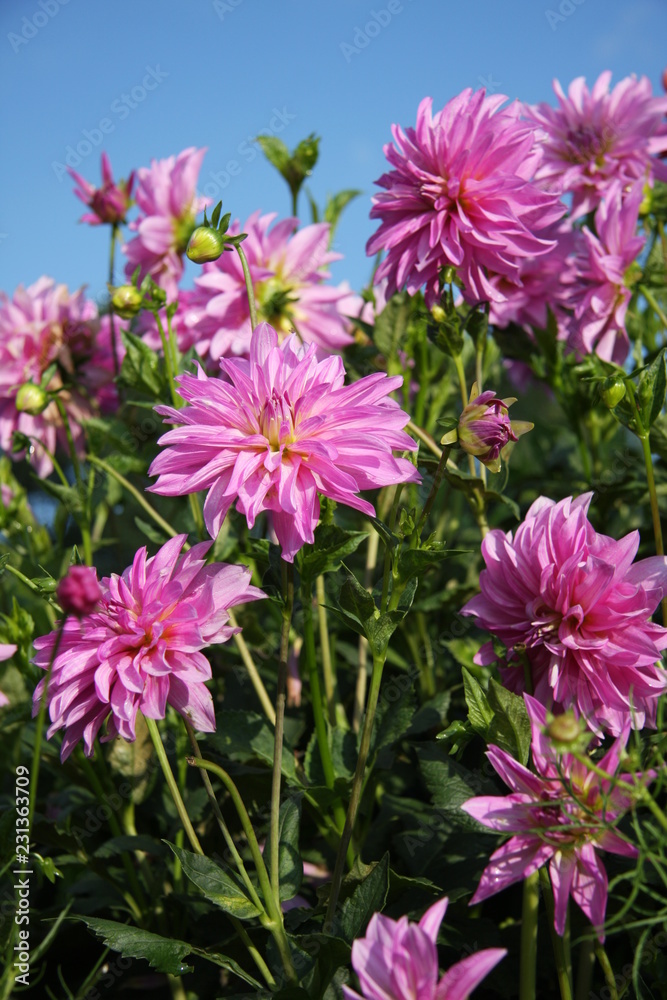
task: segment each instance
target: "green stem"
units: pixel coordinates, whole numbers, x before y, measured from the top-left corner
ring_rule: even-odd
[[[433,506],[443,478],[447,462],[451,449],[450,447],[445,447],[442,451],[431,488],[415,531],[416,538],[419,539],[425,523]]]
[[[341,885],[346,857],[358,809],[370,746],[386,653],[373,655],[373,668],[357,762],[353,779],[350,798],[344,827],[336,859],[324,927],[325,932],[330,932],[333,926],[335,912]]]
[[[539,890],[539,872],[535,872],[524,879],[523,888],[523,902],[521,932],[520,970],[519,1000],[535,1000],[536,994],[536,973],[538,928]]]
[[[327,787],[333,790],[335,782],[335,773],[329,743],[317,662],[312,609],[312,581],[305,575],[302,579],[302,590],[304,649],[309,679],[316,734],[325,780]],[[337,829],[342,832],[345,822],[345,811],[338,800],[333,808]]]
[[[273,989],[276,985],[276,981],[259,951],[252,941],[240,920],[234,916],[228,915],[239,937],[245,946],[268,986]],[[207,773],[203,770],[202,774]]]
[[[203,855],[203,850],[191,822],[169,763],[159,730],[154,720],[144,716],[145,721],[167,784],[176,808],[191,845],[195,853]]]
[[[275,725],[276,716],[274,707],[270,699],[263,682],[245,641],[240,633],[236,633],[233,637],[254,688],[266,715],[272,725]],[[232,608],[229,608],[228,611],[230,623],[232,627],[239,627]]]
[[[87,504],[84,499],[88,494],[84,488],[80,464],[72,434],[67,412],[61,399],[57,396],[55,400],[64,427],[74,471],[78,495],[81,506],[81,515],[77,519],[81,533],[85,564],[89,566],[93,565],[89,513]]]
[[[34,813],[37,797],[42,738],[48,702],[48,691],[53,667],[62,639],[66,618],[62,618],[56,636],[47,671],[37,717],[31,770],[30,775],[30,796],[28,818],[28,837],[30,838]]]
[[[664,326],[667,330],[667,317],[652,293],[646,286],[640,284],[638,291],[645,297]]]
[[[215,774],[223,783],[228,791],[239,816],[255,865],[266,909],[271,919],[266,925],[276,940],[287,976],[294,982],[296,978],[284,928],[280,903],[276,901],[263,857],[247,811],[236,786],[227,772],[216,763],[195,757],[187,757],[188,763]]]
[[[359,638],[358,651],[358,669],[352,725],[354,732],[359,732],[366,698],[367,676],[368,643],[366,638],[362,634]],[[377,562],[380,537],[378,531],[372,531],[369,536],[364,577],[364,585],[370,594],[372,592],[373,575]]]
[[[283,589],[284,599],[280,645],[276,700],[276,719],[274,733],[274,751],[270,815],[270,879],[277,907],[280,908],[279,857],[279,821],[282,767],[284,721],[286,699],[286,685],[288,669],[289,637],[294,598],[294,572],[293,565],[283,561]]]
[[[48,595],[42,593],[39,586],[37,585],[20,571],[10,564],[6,563],[3,569],[9,572],[19,580],[34,593],[48,602],[50,608],[54,609],[58,614],[62,614],[62,610],[58,604]]]
[[[249,307],[251,326],[253,331],[258,324],[258,319],[253,285],[246,257],[241,244],[235,244],[240,259],[245,281],[247,295]]]
[[[381,611],[383,612],[387,610],[388,599],[389,595],[389,586],[392,564],[392,559],[391,548],[387,542],[385,545],[385,553],[381,600]],[[394,496],[389,518],[389,527],[392,532],[396,523],[402,490],[404,484],[398,483],[395,488]]]
[[[331,725],[336,725],[336,681],[332,666],[331,653],[328,630],[324,576],[320,574],[316,581],[316,594],[318,613],[318,622],[323,675],[328,718]]]
[[[614,973],[603,945],[598,941],[595,942],[595,954],[602,969],[604,974],[607,987],[610,993],[610,1000],[619,1000]]]
[[[109,305],[109,314],[114,375],[117,379],[120,371],[117,338],[113,305],[110,300]],[[118,223],[113,223],[111,229],[111,237],[109,257],[109,285],[113,287],[114,281],[115,247],[118,231]]]
[[[172,403],[175,409],[179,409],[183,406],[185,401],[178,395],[175,379],[175,371],[173,362],[171,346],[163,327],[158,311],[154,313],[162,345],[165,365]]]
[[[231,854],[252,901],[259,910],[264,911],[264,907],[251,880],[248,875],[243,861],[235,845],[225,821],[214,793],[212,785],[206,769],[200,768],[201,775],[209,801],[226,844]],[[199,760],[203,760],[193,727],[183,716],[186,729],[194,755]]]
[[[563,939],[555,930],[555,908],[552,888],[547,870],[543,867],[539,871],[541,885],[547,909],[557,974],[561,996],[561,1000],[573,1000],[571,983],[569,978],[567,961]]]
[[[656,551],[659,556],[664,556],[664,547],[659,507],[648,431],[644,431],[639,436],[641,442],[645,465],[654,534]],[[667,596],[661,601],[663,623],[667,623]]]
[[[594,960],[594,944],[592,938],[585,938],[580,947],[576,982],[574,1000],[588,1000],[592,982],[592,975]]]
[[[136,501],[163,531],[170,537],[174,537],[178,534],[168,522],[162,518],[159,514],[148,502],[142,492],[132,485],[124,476],[103,460],[89,453],[86,457],[89,462],[99,467],[118,482]]]
[[[138,880],[136,872],[127,851],[123,851],[121,855],[124,868],[134,897],[141,912],[141,920],[143,924],[143,913],[147,908],[147,903],[141,886]],[[104,802],[107,797],[103,786],[95,771],[94,767],[81,748],[77,746],[76,753],[77,761],[100,802]],[[119,837],[123,836],[123,831],[113,810],[109,810],[108,824],[114,837]]]

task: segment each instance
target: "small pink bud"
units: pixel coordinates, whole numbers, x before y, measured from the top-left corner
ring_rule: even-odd
[[[459,420],[458,429],[458,439],[461,446],[467,453],[472,455],[494,472],[500,471],[500,458],[502,450],[511,442],[516,442],[519,436],[532,428],[532,424],[511,422],[508,415],[508,407],[516,400],[512,399],[503,400],[496,398],[493,390],[488,390],[479,395],[475,395],[464,409]],[[476,384],[473,388],[473,395],[477,391]]]
[[[65,615],[71,615],[82,617],[91,614],[95,609],[102,596],[95,569],[87,566],[76,565],[71,566],[67,574],[60,582],[57,588],[56,595]]]

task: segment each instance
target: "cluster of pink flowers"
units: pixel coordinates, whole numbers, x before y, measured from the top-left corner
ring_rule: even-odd
[[[393,126],[394,144],[383,149],[393,169],[376,182],[384,191],[374,197],[371,217],[381,219],[381,226],[367,244],[367,254],[388,251],[376,274],[377,281],[387,277],[389,295],[404,286],[412,294],[425,285],[428,307],[438,300],[440,273],[445,266],[455,267],[464,285],[463,294],[469,302],[492,301],[502,297],[490,279],[493,275],[520,286],[520,261],[547,253],[555,244],[544,234],[566,211],[557,197],[542,190],[531,181],[540,157],[534,128],[521,120],[519,103],[500,111],[506,99],[503,95],[486,96],[484,90],[473,93],[468,88],[433,115],[431,98],[424,99],[418,108],[416,129]]]
[[[211,677],[210,663],[200,650],[213,644],[227,641],[237,630],[228,625],[230,607],[266,596],[251,584],[247,567],[203,562],[211,543],[199,543],[181,556],[185,536],[180,534],[162,546],[156,555],[148,559],[145,547],[139,550],[128,570],[100,581],[101,596],[95,610],[90,610],[92,581],[71,580],[65,593],[71,613],[57,631],[35,640],[35,663],[47,672],[53,659],[47,697],[51,721],[47,736],[64,729],[61,757],[64,761],[82,738],[87,755],[93,754],[94,741],[106,721],[106,741],[118,736],[133,741],[138,710],[151,719],[163,719],[168,703],[201,731],[214,731],[215,723],[212,697],[205,684]],[[34,692],[33,705],[37,715],[47,678],[42,679]]]
[[[295,331],[303,342],[316,344],[322,355],[339,350],[351,342],[348,316],[359,316],[365,304],[344,283],[337,287],[325,284],[326,266],[342,256],[329,250],[330,227],[326,222],[298,228],[299,220],[291,217],[275,222],[276,215],[256,212],[248,218],[241,230],[236,222],[228,232],[235,234],[241,231],[248,234],[243,246],[247,259],[260,318],[273,326],[281,337]],[[217,363],[221,357],[248,354],[251,336],[251,321],[244,277],[238,253],[224,253],[216,261],[204,265],[202,275],[195,279],[195,290],[189,299],[185,322],[200,355]]]
[[[655,773],[634,774],[618,773],[630,730],[629,721],[611,747],[593,768],[568,753],[558,753],[544,732],[547,716],[545,707],[529,695],[524,695],[532,730],[532,756],[535,772],[528,769],[499,747],[491,745],[486,754],[494,768],[511,790],[508,796],[479,796],[465,802],[462,808],[486,827],[515,836],[494,852],[470,903],[474,905],[529,875],[548,863],[555,900],[555,929],[560,936],[564,934],[568,897],[572,897],[590,920],[602,941],[607,898],[607,875],[596,851],[603,850],[631,858],[637,857],[638,850],[612,827],[633,804],[632,793],[616,784],[620,781],[639,789],[655,777]]]
[[[189,405],[179,410],[166,406],[155,408],[171,423],[180,425],[164,434],[159,443],[168,446],[155,459],[148,473],[159,477],[152,491],[173,497],[208,489],[203,513],[208,531],[215,539],[227,513],[234,502],[251,527],[260,511],[271,511],[273,526],[285,560],[291,562],[304,543],[312,543],[319,516],[318,492],[372,516],[375,512],[371,504],[357,495],[361,491],[400,482],[420,482],[416,467],[406,459],[394,457],[391,450],[416,450],[416,443],[402,430],[410,418],[389,395],[402,384],[402,376],[388,377],[383,373],[371,374],[348,386],[344,385],[345,371],[341,358],[333,356],[318,362],[314,345],[306,349],[293,334],[280,344],[276,331],[264,322],[253,331],[249,359],[221,359],[220,364],[226,380],[208,377],[200,367],[197,376],[186,374],[178,377],[179,392]]]
[[[644,184],[667,179],[667,142],[667,97],[653,97],[648,79],[628,77],[609,91],[611,73],[605,72],[589,92],[582,77],[572,82],[567,98],[557,81],[554,85],[559,104],[555,109],[545,104],[530,108],[514,104],[500,111],[505,97],[466,90],[434,115],[429,98],[419,105],[415,130],[392,126],[395,143],[384,148],[392,169],[376,182],[384,191],[375,196],[371,217],[381,219],[381,226],[368,243],[367,252],[387,251],[376,276],[388,280],[390,294],[404,286],[412,294],[424,287],[427,306],[437,302],[443,270],[452,267],[463,285],[463,297],[470,302],[490,302],[490,320],[502,328],[513,322],[528,329],[547,326],[547,307],[557,319],[559,336],[579,357],[590,352],[621,365],[626,359],[629,344],[623,321],[631,292],[626,285],[627,270],[643,246],[643,238],[634,236]],[[595,230],[575,228],[577,219],[595,211]],[[561,195],[572,197],[571,213],[563,219],[566,210]]]
[[[621,80],[610,92],[611,72],[607,70],[600,75],[590,92],[582,76],[571,82],[566,96],[558,80],[553,83],[558,102],[558,108],[543,103],[525,110],[528,116],[542,132],[542,158],[535,175],[537,182],[552,191],[573,194],[572,215],[575,219],[595,210],[614,182],[627,192],[639,181],[667,180],[667,164],[659,158],[667,151],[667,97],[653,97],[650,80],[643,76],[639,81],[634,75]]]
[[[81,422],[93,414],[94,408],[112,409],[116,402],[108,321],[100,325],[95,304],[84,297],[83,289],[71,295],[65,285],[56,285],[52,278],[43,277],[26,289],[20,286],[11,298],[0,292],[0,448],[12,455],[12,436],[16,430],[36,441],[29,458],[41,476],[47,476],[52,469],[51,456],[59,446],[66,447],[66,438],[60,415],[55,402],[49,402],[43,412],[35,414],[17,410],[16,399],[19,388],[27,382],[39,387],[45,373],[52,365],[56,366],[45,388],[50,391],[60,390],[59,397],[66,409],[75,444],[81,443]],[[21,459],[23,453],[11,456]]]
[[[475,616],[481,625],[506,645],[511,666],[504,671],[505,682],[515,690],[524,690],[524,658],[528,661],[535,695],[545,706],[574,709],[595,732],[622,733],[627,722],[635,728],[655,725],[658,698],[667,688],[667,674],[660,662],[661,650],[667,648],[667,629],[652,622],[650,617],[667,591],[667,558],[658,555],[633,563],[640,539],[636,530],[619,541],[596,532],[586,516],[592,496],[589,492],[573,500],[571,496],[557,503],[543,496],[535,501],[514,534],[492,529],[481,544],[486,567],[480,575],[480,593],[466,604],[461,614]],[[495,658],[492,649],[486,650],[487,658]]]

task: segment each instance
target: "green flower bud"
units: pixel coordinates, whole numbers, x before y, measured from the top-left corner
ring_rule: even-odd
[[[223,253],[226,241],[224,236],[215,229],[201,226],[196,228],[190,237],[186,250],[187,257],[195,263],[202,264],[217,260]]]
[[[132,285],[123,285],[114,289],[111,298],[111,302],[114,312],[123,319],[129,319],[138,314],[142,307],[143,297],[140,291]]]
[[[28,413],[29,415],[36,416],[42,413],[50,403],[50,399],[47,393],[39,386],[32,383],[25,383],[18,390],[15,401],[16,409],[20,412]]]
[[[555,742],[563,744],[571,744],[576,743],[581,735],[581,728],[579,723],[572,713],[569,712],[562,715],[556,716],[547,727],[548,736]]]
[[[626,391],[624,380],[620,375],[613,375],[606,378],[600,385],[600,395],[605,405],[610,409],[614,408],[624,398]]]

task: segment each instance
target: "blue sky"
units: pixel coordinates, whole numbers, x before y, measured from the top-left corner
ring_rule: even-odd
[[[291,148],[312,131],[322,136],[320,160],[309,186],[316,200],[343,188],[360,188],[364,193],[347,211],[337,233],[336,248],[345,258],[333,266],[333,277],[361,288],[371,269],[363,247],[376,226],[368,218],[373,182],[386,168],[381,146],[390,140],[391,122],[412,126],[420,99],[432,95],[436,109],[465,87],[486,88],[528,102],[553,101],[551,82],[557,76],[564,86],[581,74],[591,83],[604,68],[613,70],[613,82],[630,73],[647,74],[657,94],[667,55],[667,4],[660,0],[426,0],[196,0],[3,0],[0,10],[0,74],[4,155],[0,160],[0,287],[8,293],[46,273],[74,288],[86,283],[93,298],[104,294],[108,249],[106,229],[76,224],[83,209],[62,169],[68,146],[86,152],[76,169],[96,184],[99,180],[99,153],[106,148],[117,177],[189,146],[208,147],[199,187],[223,200],[224,210],[243,220],[255,209],[288,215],[290,204],[286,185],[250,143],[259,132],[275,131]],[[301,199],[300,218],[310,222],[307,203]],[[190,285],[195,271],[190,265],[184,284]]]

